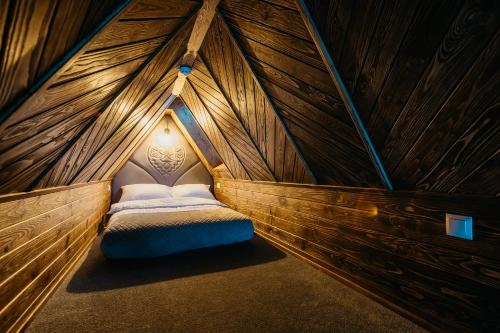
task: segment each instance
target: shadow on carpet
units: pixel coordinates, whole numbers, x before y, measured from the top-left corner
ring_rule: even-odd
[[[204,249],[194,250],[158,258],[125,260],[110,260],[105,258],[100,249],[100,238],[94,242],[85,260],[75,273],[67,287],[67,291],[73,293],[82,293],[109,290],[164,281],[196,275],[211,273],[260,264],[283,259],[286,255],[269,244],[262,239],[256,237],[247,242]]]

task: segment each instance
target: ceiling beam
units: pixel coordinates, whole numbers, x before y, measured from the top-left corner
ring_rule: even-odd
[[[220,0],[204,0],[204,3],[198,12],[196,20],[187,45],[187,51],[184,55],[181,61],[181,67],[179,70],[178,77],[174,83],[174,87],[172,93],[176,96],[180,96],[187,77],[190,73],[199,50],[214,17],[217,6]]]
[[[224,16],[219,12],[221,11],[216,10],[217,15],[221,22],[223,27],[225,28],[241,59],[244,64],[250,73],[254,81],[261,91],[264,97],[269,104],[275,116],[277,121],[282,128],[287,138],[292,145],[295,151],[301,160],[307,173],[308,173],[314,184],[318,183],[317,179],[315,175],[309,166],[301,150],[296,143],[288,128],[284,122],[281,116],[277,111],[275,106],[267,91],[258,77],[253,67],[250,63],[245,54],[241,46],[235,37],[233,32],[225,20]]]
[[[393,187],[390,179],[367,131],[352,99],[346,87],[336,66],[323,41],[304,0],[296,0],[297,7],[310,34],[336,87],[343,102],[354,124],[362,142],[382,182],[387,189],[392,191]]]
[[[213,169],[224,163],[219,154],[187,106],[183,103],[181,99],[176,99],[171,105],[170,107],[172,111],[170,115],[183,134],[207,169],[213,176]]]

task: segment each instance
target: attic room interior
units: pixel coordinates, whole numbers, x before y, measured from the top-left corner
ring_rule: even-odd
[[[0,0],[0,332],[500,332],[500,1],[494,0]]]

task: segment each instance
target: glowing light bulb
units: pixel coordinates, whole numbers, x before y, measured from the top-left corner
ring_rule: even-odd
[[[165,148],[170,148],[174,145],[175,141],[175,136],[171,133],[169,128],[167,127],[162,133],[160,130],[156,136],[156,142],[160,145]]]

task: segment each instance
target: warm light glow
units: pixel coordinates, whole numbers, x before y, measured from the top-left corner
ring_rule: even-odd
[[[371,209],[371,216],[376,216],[378,215],[378,211],[377,207],[375,207]]]
[[[163,147],[168,148],[173,147],[175,142],[175,136],[170,130],[166,129],[165,131],[159,131],[156,136],[156,142]]]

